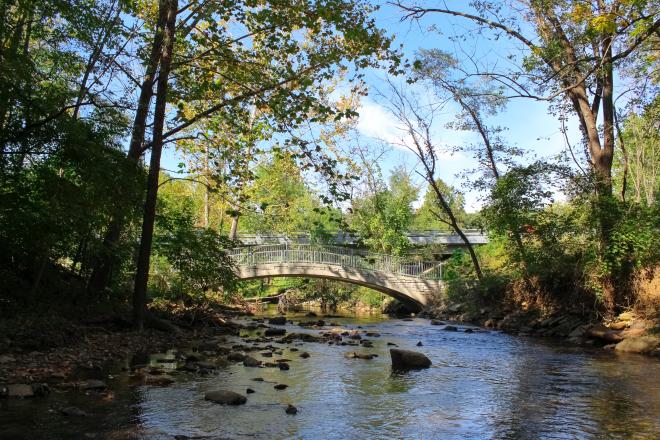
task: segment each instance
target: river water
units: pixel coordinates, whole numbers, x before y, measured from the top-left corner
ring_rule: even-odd
[[[660,361],[638,355],[622,355],[596,348],[572,347],[562,343],[491,332],[464,333],[465,325],[456,332],[445,331],[423,319],[405,320],[376,316],[333,318],[333,322],[347,328],[379,333],[380,337],[370,337],[373,348],[339,346],[310,342],[272,345],[282,347],[282,355],[262,359],[258,351],[251,354],[264,362],[279,358],[291,359],[288,372],[273,368],[250,368],[235,363],[208,376],[177,375],[177,382],[167,387],[128,387],[124,372],[104,377],[113,390],[112,398],[72,391],[57,394],[45,399],[0,401],[0,438],[112,438],[170,439],[175,438],[248,439],[532,439],[660,439]],[[388,343],[425,353],[434,363],[428,370],[399,373],[391,372]],[[247,387],[254,389],[243,406],[222,406],[203,400],[206,392],[223,388],[245,394]],[[88,412],[88,417],[63,416],[53,409],[60,405],[74,405]],[[344,353],[353,351],[379,355],[371,360],[345,358]],[[297,415],[284,414],[288,403],[298,407]],[[287,324],[287,332],[314,331]],[[274,384],[287,384],[285,391],[274,390]],[[229,342],[244,343],[245,334]],[[299,357],[303,350],[311,355],[307,360]],[[305,318],[290,315],[294,322]],[[154,354],[151,359],[163,358],[163,354]]]

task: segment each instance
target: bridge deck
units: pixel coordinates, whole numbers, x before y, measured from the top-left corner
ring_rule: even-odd
[[[241,242],[247,245],[305,244],[312,244],[313,240],[309,233],[293,233],[291,234],[239,234],[238,237]],[[457,235],[453,233],[434,231],[418,231],[405,234],[411,243],[415,246],[444,245],[449,248],[462,247],[464,244],[461,238]],[[337,232],[332,234],[329,241],[336,245],[340,245],[351,246],[357,244],[357,239],[350,234],[342,232]],[[471,244],[479,245],[488,243],[488,238],[485,234],[478,230],[466,230],[465,233]]]

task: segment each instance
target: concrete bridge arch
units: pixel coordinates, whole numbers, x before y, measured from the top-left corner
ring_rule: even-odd
[[[440,279],[442,266],[437,262],[405,262],[396,257],[384,255],[370,255],[360,254],[351,249],[328,246],[297,246],[293,248],[284,246],[268,246],[244,247],[235,249],[229,252],[236,264],[236,274],[239,279],[244,280],[277,277],[294,277],[327,279],[355,284],[376,290],[395,298],[413,309],[422,309],[428,304],[430,296],[441,291],[443,285]]]

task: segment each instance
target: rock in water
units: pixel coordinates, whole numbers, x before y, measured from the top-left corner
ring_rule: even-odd
[[[286,323],[286,317],[282,316],[279,316],[271,318],[268,320],[269,324],[276,325],[285,325]]]
[[[265,330],[265,336],[282,336],[286,334],[286,330],[285,329],[277,328],[269,328]]]
[[[85,381],[81,384],[81,388],[85,389],[86,390],[102,390],[107,388],[107,384],[104,382],[100,380],[94,379],[90,379]]]
[[[448,331],[458,331],[457,327],[450,325],[446,325],[443,329],[443,330]]]
[[[284,413],[293,415],[297,414],[298,411],[296,407],[290,404],[289,403]]]
[[[66,416],[86,417],[87,413],[84,411],[76,407],[70,406],[72,407],[67,407],[59,408],[58,411],[62,414]]]
[[[243,361],[244,366],[249,367],[258,367],[261,363],[261,362],[254,358],[250,356],[246,356],[244,360]]]
[[[7,386],[6,393],[8,397],[27,398],[36,396],[32,386],[28,384],[11,384]]]
[[[417,341],[419,342],[415,345],[418,346],[423,346],[423,343],[421,341]]]
[[[418,352],[408,350],[396,349],[390,349],[392,364],[392,369],[399,371],[430,368],[431,364],[430,359],[423,354]]]
[[[244,396],[234,392],[226,390],[218,390],[216,391],[212,391],[205,394],[205,400],[224,405],[238,405],[245,404],[248,399]]]
[[[279,390],[283,390],[287,388],[289,386],[285,384],[278,384],[274,386],[274,389]]]
[[[628,338],[619,343],[615,347],[615,351],[635,353],[651,353],[655,351],[660,351],[660,338],[653,336],[642,336],[640,337]]]
[[[175,380],[172,376],[163,374],[164,375],[153,375],[149,374],[145,376],[145,384],[147,385],[162,386],[166,386],[171,384],[175,382]]]
[[[5,363],[11,363],[16,361],[16,360],[13,356],[9,355],[0,355],[0,364]]]

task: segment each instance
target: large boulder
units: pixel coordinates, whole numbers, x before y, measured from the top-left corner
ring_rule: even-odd
[[[620,342],[615,346],[615,350],[619,352],[638,353],[651,353],[660,351],[660,338],[652,335],[644,336],[627,338]]]
[[[623,340],[623,337],[617,332],[610,329],[602,324],[598,324],[593,326],[586,330],[585,334],[590,338],[600,340],[607,343],[617,343]]]
[[[431,365],[431,361],[428,357],[421,353],[409,350],[397,349],[390,349],[390,353],[392,362],[392,369],[399,371],[412,370],[429,368]]]
[[[248,399],[244,396],[235,392],[226,390],[218,390],[216,391],[212,391],[205,394],[205,400],[224,405],[238,405],[245,404]]]

